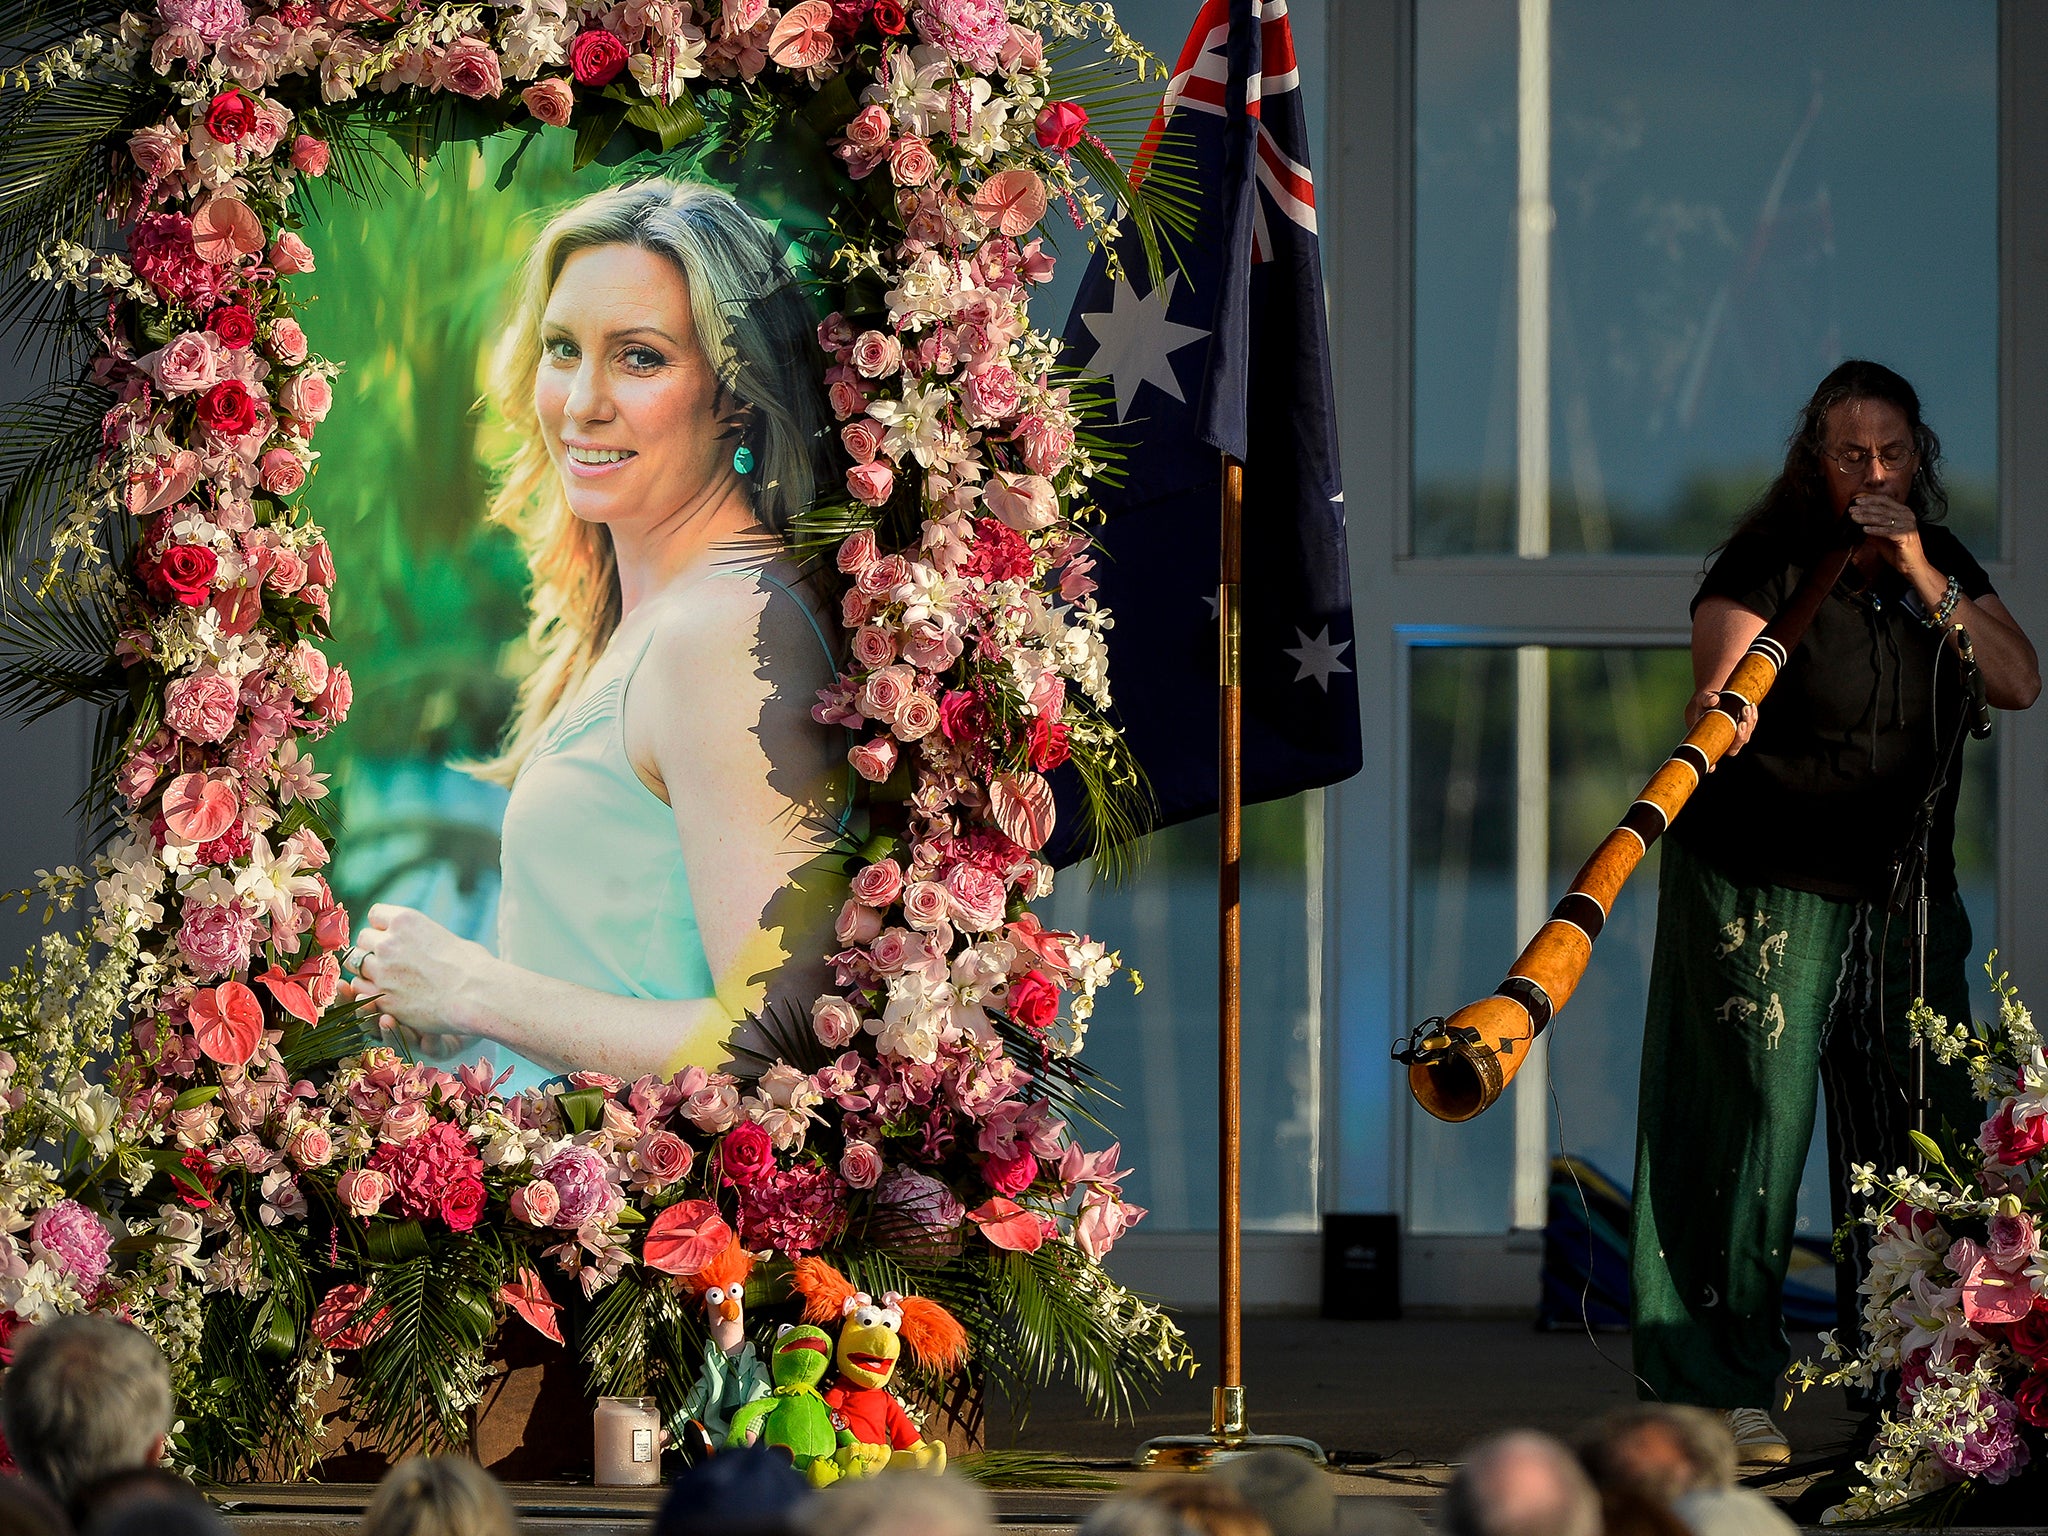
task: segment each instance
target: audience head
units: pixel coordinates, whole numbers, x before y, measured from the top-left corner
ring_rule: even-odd
[[[1079,1525],[1077,1536],[1200,1536],[1187,1519],[1163,1501],[1136,1495],[1128,1495],[1109,1499],[1095,1505]]]
[[[497,1480],[475,1463],[456,1456],[414,1457],[401,1461],[380,1483],[365,1513],[362,1528],[363,1536],[517,1536],[518,1526],[512,1506]]]
[[[1580,1455],[1590,1475],[1602,1489],[1627,1488],[1667,1503],[1695,1489],[1730,1487],[1734,1480],[1736,1457],[1732,1436],[1721,1416],[1705,1409],[1676,1404],[1638,1403],[1603,1417],[1580,1445]]]
[[[676,1478],[655,1520],[654,1536],[781,1536],[796,1529],[797,1511],[812,1489],[788,1458],[763,1446],[727,1449],[686,1470]]]
[[[140,1330],[103,1315],[85,1314],[58,1318],[31,1330],[16,1347],[14,1360],[0,1388],[0,1424],[21,1471],[66,1506],[83,1486],[114,1473],[156,1464],[172,1422],[173,1402],[168,1365],[156,1344]]]
[[[886,1472],[876,1477],[842,1482],[829,1487],[803,1509],[800,1525],[806,1536],[989,1536],[994,1524],[994,1508],[986,1492],[957,1475],[908,1471]]]
[[[78,1489],[72,1500],[73,1524],[81,1536],[205,1536],[225,1536],[226,1524],[190,1481],[161,1466],[146,1466],[113,1473]]]
[[[36,1485],[21,1477],[0,1475],[0,1530],[15,1536],[68,1536],[69,1526],[60,1507]]]
[[[1440,1526],[1451,1536],[1600,1536],[1601,1516],[1598,1494],[1576,1458],[1555,1438],[1531,1431],[1517,1431],[1485,1439],[1472,1447],[1439,1501]]]
[[[1339,1508],[1335,1489],[1328,1475],[1304,1456],[1274,1447],[1219,1463],[1211,1476],[1246,1502],[1270,1528],[1273,1536],[1331,1536],[1337,1526]]]
[[[1268,1521],[1235,1489],[1211,1478],[1175,1478],[1152,1484],[1141,1491],[1140,1497],[1170,1510],[1198,1536],[1276,1536]]]

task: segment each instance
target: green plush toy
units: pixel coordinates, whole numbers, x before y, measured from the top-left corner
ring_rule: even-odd
[[[774,1387],[768,1396],[742,1406],[734,1413],[726,1443],[729,1448],[758,1443],[787,1449],[795,1466],[816,1487],[822,1487],[860,1471],[859,1451],[849,1433],[835,1429],[832,1414],[817,1386],[833,1364],[833,1339],[821,1329],[810,1325],[786,1326],[778,1332],[771,1354],[770,1366]]]

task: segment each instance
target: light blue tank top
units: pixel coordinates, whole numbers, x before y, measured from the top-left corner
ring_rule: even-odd
[[[631,679],[652,642],[654,625],[621,647],[615,638],[592,668],[573,702],[557,711],[514,779],[502,824],[498,955],[513,965],[612,995],[671,1000],[714,996],[714,981],[700,935],[673,810],[645,785],[629,760],[623,736],[623,704]],[[544,1083],[559,1074],[497,1042],[479,1041],[463,1053],[467,1061],[489,1053],[497,1070],[514,1073],[500,1091],[509,1094]],[[809,606],[786,585],[758,571],[714,572],[751,577],[799,603],[830,667],[836,668],[828,642]]]

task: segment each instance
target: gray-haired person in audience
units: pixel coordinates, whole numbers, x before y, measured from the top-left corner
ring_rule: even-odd
[[[1300,1455],[1275,1447],[1224,1462],[1214,1469],[1215,1480],[1237,1493],[1271,1528],[1272,1536],[1422,1536],[1423,1523],[1410,1511],[1385,1499],[1338,1499],[1335,1486],[1328,1474]]]
[[[168,1365],[158,1346],[138,1329],[100,1314],[61,1317],[31,1330],[17,1348],[0,1390],[0,1426],[23,1473],[69,1510],[79,1492],[98,1478],[158,1463],[172,1423],[173,1401]]]
[[[826,1487],[800,1511],[799,1524],[806,1536],[992,1536],[995,1510],[984,1490],[953,1473],[936,1475],[913,1471],[885,1472],[876,1477],[843,1482]]]
[[[1471,1448],[1438,1502],[1438,1527],[1450,1536],[1601,1536],[1601,1505],[1594,1485],[1572,1453],[1554,1438],[1532,1431],[1516,1431],[1484,1439]]]
[[[517,1536],[518,1525],[512,1505],[496,1478],[473,1462],[457,1456],[413,1456],[402,1461],[381,1481],[363,1517],[362,1536]]]
[[[1640,1403],[1606,1415],[1582,1441],[1579,1452],[1593,1478],[1604,1488],[1623,1488],[1663,1501],[1696,1536],[1789,1536],[1797,1527],[1763,1494],[1734,1485],[1737,1463],[1735,1441],[1722,1414],[1681,1404]]]

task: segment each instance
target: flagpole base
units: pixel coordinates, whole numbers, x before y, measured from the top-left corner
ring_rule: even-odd
[[[1144,1442],[1133,1456],[1134,1465],[1146,1470],[1196,1472],[1264,1450],[1280,1450],[1301,1456],[1319,1466],[1328,1465],[1327,1453],[1314,1441],[1294,1436],[1253,1434],[1248,1430],[1243,1386],[1215,1388],[1211,1430],[1207,1434],[1159,1436]]]

